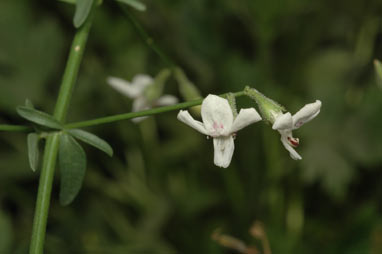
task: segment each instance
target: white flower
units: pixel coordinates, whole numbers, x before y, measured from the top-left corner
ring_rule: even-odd
[[[278,130],[281,135],[281,141],[284,146],[289,152],[291,157],[296,160],[300,160],[303,158],[293,149],[299,145],[299,139],[292,136],[292,130],[297,129],[314,118],[319,114],[321,106],[321,101],[317,100],[313,103],[311,103],[306,105],[297,112],[293,116],[288,112],[284,114],[279,114],[276,118],[275,122],[274,122],[272,127],[274,130]]]
[[[136,112],[149,109],[153,107],[170,105],[178,103],[178,99],[174,96],[170,95],[164,95],[153,101],[150,101],[145,95],[146,89],[154,85],[155,83],[154,79],[148,75],[144,74],[137,74],[133,79],[131,83],[127,81],[120,78],[114,77],[107,77],[107,83],[116,90],[129,98],[134,100],[132,106],[132,111]],[[136,123],[148,117],[138,117],[131,120]]]
[[[220,167],[227,168],[231,161],[234,149],[234,140],[233,135],[239,130],[251,124],[261,120],[260,116],[254,108],[241,109],[235,120],[232,111],[227,100],[215,95],[208,95],[203,101],[201,108],[201,114],[203,122],[194,120],[188,111],[181,110],[178,114],[177,118],[181,121],[202,133],[213,138],[214,150],[214,164]]]

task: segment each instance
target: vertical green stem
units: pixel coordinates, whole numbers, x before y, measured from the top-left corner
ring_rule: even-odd
[[[57,102],[54,113],[54,117],[61,122],[65,121],[66,116],[74,85],[76,81],[80,65],[85,47],[88,36],[90,30],[92,17],[91,12],[86,22],[77,31],[73,40],[68,60],[66,66],[61,85]]]
[[[59,134],[53,134],[47,138],[47,141],[45,146],[44,155],[40,178],[36,204],[30,249],[30,254],[42,254],[44,249],[44,245],[51,193],[55,167],[59,144]],[[86,21],[77,31],[73,40],[62,81],[57,102],[54,113],[54,117],[60,122],[64,122],[66,117],[67,112],[72,93],[79,69],[85,47],[92,21],[92,16],[93,8]]]

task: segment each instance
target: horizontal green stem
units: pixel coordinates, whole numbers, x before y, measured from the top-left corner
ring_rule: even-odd
[[[199,99],[190,101],[173,105],[155,108],[147,110],[137,112],[133,112],[120,114],[89,120],[78,122],[70,123],[65,125],[65,129],[69,129],[87,127],[91,126],[98,125],[115,122],[117,121],[126,120],[138,117],[154,115],[171,111],[179,110],[184,109],[198,105],[202,103],[203,99]],[[4,124],[0,126],[0,131],[19,131],[24,132],[34,130],[30,127],[21,125],[8,125]],[[244,90],[239,92],[233,93],[234,97],[239,97],[244,95]],[[220,96],[226,97],[227,93]]]
[[[0,131],[12,131],[21,132],[25,132],[33,130],[31,127],[22,125],[12,125],[4,124],[0,124]]]
[[[105,117],[85,121],[77,122],[65,125],[65,128],[69,129],[86,127],[98,125],[115,122],[117,121],[126,120],[138,117],[147,116],[163,113],[171,111],[183,109],[202,104],[203,99],[198,99],[192,101],[161,107],[137,112],[133,112],[121,114]],[[244,95],[244,91],[241,91],[233,94],[236,98],[237,97]],[[221,96],[227,96],[225,94]]]

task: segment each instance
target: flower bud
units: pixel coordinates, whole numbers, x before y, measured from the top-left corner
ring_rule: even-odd
[[[237,112],[236,100],[234,95],[232,94],[234,93],[228,93],[226,97],[226,99],[227,99],[232,111],[234,118],[236,118],[238,113]]]
[[[258,105],[260,113],[263,119],[264,120],[269,123],[273,125],[277,117],[281,114],[287,110],[283,107],[283,106],[271,99],[267,97],[255,89],[247,86],[244,91],[245,94],[252,99],[255,100]]]
[[[179,88],[180,93],[185,100],[188,101],[197,99],[202,98],[201,94],[197,87],[189,80],[181,68],[176,68],[174,71],[175,79],[177,80]],[[198,116],[200,116],[201,109],[201,105],[199,105],[191,108],[192,113]]]
[[[161,96],[163,92],[164,86],[171,73],[170,70],[166,69],[164,69],[160,71],[155,78],[154,83],[154,85],[149,86],[145,89],[144,94],[148,101],[151,102],[155,101],[156,100]]]

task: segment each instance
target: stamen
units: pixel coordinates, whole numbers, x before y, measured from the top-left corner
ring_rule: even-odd
[[[298,138],[288,137],[287,138],[290,144],[294,147],[298,147],[299,143],[299,139]]]

